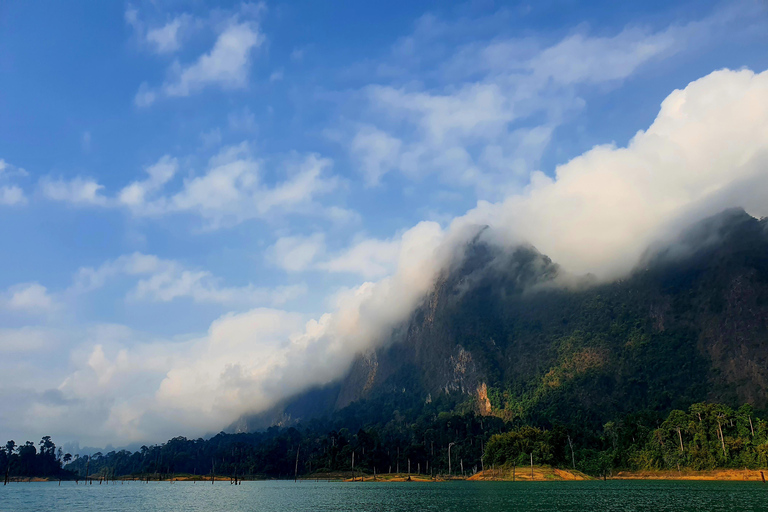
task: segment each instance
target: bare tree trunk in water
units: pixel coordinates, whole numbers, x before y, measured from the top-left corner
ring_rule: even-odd
[[[569,444],[572,454],[572,466],[574,470],[575,468],[575,456],[573,448],[573,445],[569,434],[568,436],[568,440]]]
[[[297,448],[297,452],[295,466],[295,476],[294,481],[297,482],[297,477],[298,467],[300,448],[300,444]]]

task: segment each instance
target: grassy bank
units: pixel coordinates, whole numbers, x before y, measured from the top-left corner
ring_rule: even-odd
[[[514,469],[512,468],[490,469],[480,472],[468,478],[468,480],[475,481],[558,481],[583,480],[591,480],[593,478],[579,471],[575,470],[560,469],[547,466],[521,466]]]
[[[709,480],[732,481],[754,481],[763,482],[763,477],[768,478],[768,469],[760,470],[734,469],[715,469],[702,471],[684,470],[679,471],[673,470],[647,471],[622,471],[614,474],[611,479],[637,480]]]

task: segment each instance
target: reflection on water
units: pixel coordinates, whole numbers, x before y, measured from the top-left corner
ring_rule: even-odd
[[[245,482],[240,486],[232,486],[227,482],[205,483],[177,482],[172,484],[166,481],[146,483],[131,482],[106,485],[76,486],[74,482],[50,483],[16,483],[0,488],[0,510],[17,512],[46,510],[141,511],[244,511],[283,512],[291,510],[342,511],[443,511],[469,512],[475,510],[500,511],[661,511],[768,511],[768,485],[748,482],[667,482],[651,481],[517,482],[366,483],[269,481],[265,482]]]

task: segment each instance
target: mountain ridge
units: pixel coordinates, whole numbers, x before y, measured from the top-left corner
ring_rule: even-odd
[[[623,279],[601,285],[587,275],[566,288],[556,284],[564,274],[561,267],[531,246],[520,246],[509,252],[481,241],[480,235],[468,242],[464,256],[439,277],[432,291],[404,323],[395,329],[389,344],[358,356],[346,376],[338,382],[299,395],[262,414],[243,417],[228,430],[249,431],[329,415],[367,401],[425,403],[443,394],[449,406],[509,420],[528,419],[544,422],[578,419],[596,427],[613,417],[645,408],[664,412],[706,399],[731,403],[750,402],[760,411],[768,407],[768,257],[768,221],[752,218],[742,209],[729,209],[689,227],[674,243],[646,252],[636,269]],[[384,407],[382,415],[393,413]]]

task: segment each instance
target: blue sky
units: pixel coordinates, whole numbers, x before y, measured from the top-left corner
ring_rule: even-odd
[[[197,435],[224,427],[236,415],[263,407],[301,388],[339,376],[347,359],[322,367],[296,365],[314,376],[296,387],[263,384],[273,372],[283,374],[291,353],[312,353],[305,339],[324,326],[323,314],[343,310],[350,296],[360,297],[401,273],[409,241],[447,236],[452,220],[526,194],[534,184],[555,177],[556,169],[600,145],[626,146],[639,130],[649,130],[669,94],[720,69],[763,71],[768,67],[768,12],[762,2],[492,2],[221,2],[3,2],[0,11],[0,233],[5,249],[0,254],[0,437],[32,437],[47,434],[90,443],[158,441],[175,434]],[[212,393],[205,408],[187,404],[168,414],[161,405],[175,396],[175,377],[227,379],[234,367],[244,384],[235,398]],[[358,333],[344,350],[351,354],[370,345]],[[594,270],[584,258],[574,260],[574,270]]]

